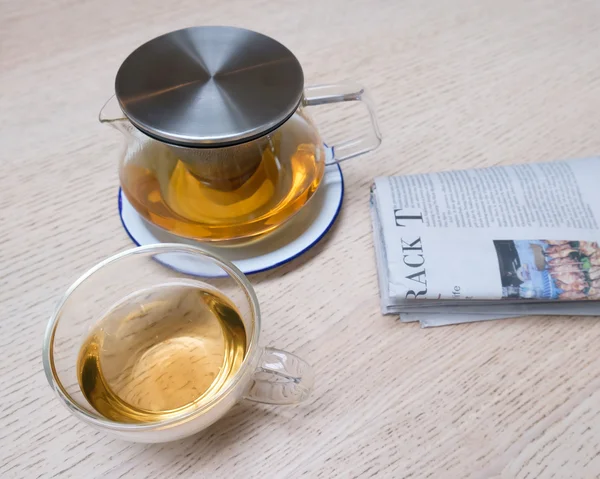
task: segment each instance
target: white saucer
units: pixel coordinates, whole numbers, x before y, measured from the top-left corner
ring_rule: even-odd
[[[326,166],[324,177],[317,191],[305,206],[289,221],[273,232],[240,244],[221,246],[216,246],[211,243],[204,243],[174,235],[146,221],[133,207],[119,189],[119,212],[123,226],[134,243],[139,246],[160,243],[179,243],[196,245],[234,263],[244,274],[257,273],[278,267],[294,259],[318,243],[332,226],[341,208],[344,191],[343,175],[338,164]],[[194,275],[211,275],[200,265],[187,263],[175,255],[161,258],[162,262],[178,270]]]

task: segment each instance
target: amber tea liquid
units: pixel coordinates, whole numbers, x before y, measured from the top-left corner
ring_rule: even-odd
[[[234,305],[222,293],[186,282],[165,284],[133,294],[113,307],[98,321],[80,349],[77,370],[80,387],[91,406],[104,416],[114,421],[130,423],[147,423],[168,419],[192,410],[213,397],[231,380],[242,364],[246,349],[246,334],[243,322]]]
[[[310,121],[298,112],[280,128],[266,137],[228,149],[213,149],[209,152],[214,158],[197,160],[189,155],[194,153],[167,146],[154,140],[148,140],[128,156],[121,169],[121,183],[125,194],[136,210],[151,222],[175,234],[205,241],[220,241],[251,237],[271,231],[296,213],[314,194],[323,176],[325,159],[323,145]],[[196,150],[200,156],[207,151]]]

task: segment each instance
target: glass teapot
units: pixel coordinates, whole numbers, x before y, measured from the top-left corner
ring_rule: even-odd
[[[100,111],[100,121],[113,126],[125,135],[126,143],[119,165],[120,182],[123,192],[139,214],[151,223],[176,235],[201,241],[227,241],[253,237],[273,230],[288,220],[307,203],[320,185],[327,164],[344,160],[377,148],[381,140],[374,111],[366,97],[364,88],[353,85],[328,85],[305,87],[302,69],[298,60],[287,48],[267,36],[248,30],[230,27],[192,27],[162,35],[140,46],[123,62],[116,76],[115,94]],[[365,136],[327,148],[306,111],[307,106],[345,101],[364,101],[369,111],[372,128]]]

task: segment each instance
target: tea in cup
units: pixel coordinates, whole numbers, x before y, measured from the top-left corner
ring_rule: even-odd
[[[313,372],[307,363],[293,354],[271,348],[259,348],[260,314],[257,298],[249,282],[235,266],[195,246],[162,244],[134,248],[107,259],[86,273],[69,289],[49,322],[44,342],[43,361],[48,381],[64,404],[79,418],[95,427],[127,440],[142,442],[164,442],[188,436],[205,428],[223,416],[236,402],[245,399],[274,404],[293,404],[306,399],[312,390]],[[194,271],[178,271],[164,265],[174,259],[183,260]]]

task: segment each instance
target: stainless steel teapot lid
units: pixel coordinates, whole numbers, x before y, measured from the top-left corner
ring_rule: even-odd
[[[142,45],[129,55],[118,70],[115,85],[116,96],[125,115],[141,131],[158,140],[177,145],[192,147],[210,147],[225,146],[246,142],[263,135],[276,128],[291,116],[301,101],[304,79],[300,63],[290,50],[270,37],[246,29],[216,26],[204,26],[183,29],[157,37]]]

